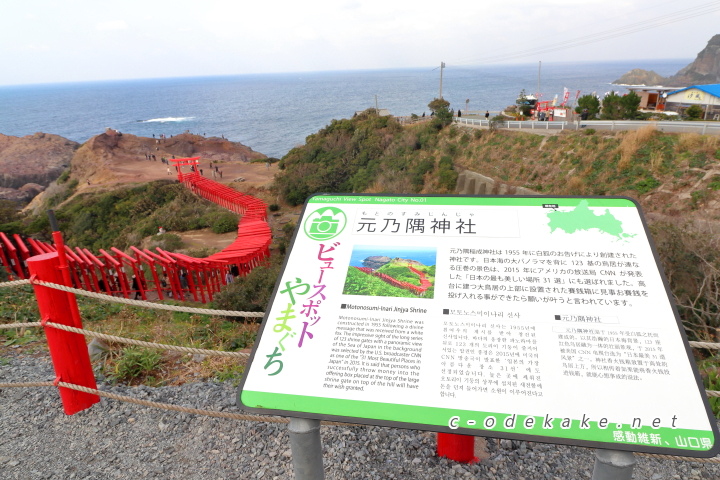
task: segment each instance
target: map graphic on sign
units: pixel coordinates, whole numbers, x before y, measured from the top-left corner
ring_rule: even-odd
[[[718,426],[712,414],[689,345],[637,202],[621,197],[371,195],[315,195],[308,200],[298,222],[299,227],[268,307],[237,395],[243,409],[260,413],[640,452],[709,457],[720,451]]]
[[[636,236],[623,231],[622,223],[613,216],[607,208],[604,213],[599,215],[589,208],[589,203],[585,200],[581,200],[578,206],[569,211],[554,211],[547,214],[549,221],[549,225],[552,232],[558,229],[570,234],[580,231],[586,231],[595,229],[601,232],[612,235],[620,239],[624,239]]]

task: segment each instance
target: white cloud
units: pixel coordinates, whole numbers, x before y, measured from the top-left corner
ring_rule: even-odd
[[[95,29],[98,31],[113,31],[124,30],[128,29],[128,24],[123,20],[115,20],[111,21],[101,22],[95,25]]]

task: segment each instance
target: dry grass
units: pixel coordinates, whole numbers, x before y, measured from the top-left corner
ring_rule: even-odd
[[[663,162],[664,157],[663,152],[659,151],[653,151],[650,155],[650,171],[656,174],[659,173],[661,167]]]
[[[411,193],[414,191],[409,178],[405,175],[395,174],[393,171],[388,173],[385,173],[378,177],[366,191],[366,193],[377,194],[389,192],[398,193]]]
[[[584,180],[580,177],[576,176],[571,176],[567,181],[565,186],[566,194],[571,195],[578,195],[584,193],[585,189],[585,184]]]
[[[698,149],[703,145],[704,141],[703,136],[697,133],[683,133],[679,135],[679,139],[677,143],[677,149],[678,153],[685,152],[683,151]]]
[[[657,130],[654,125],[648,125],[637,130],[628,132],[624,136],[618,148],[620,155],[620,159],[618,163],[618,169],[625,170],[630,166],[633,156],[636,154],[640,147],[650,141]]]

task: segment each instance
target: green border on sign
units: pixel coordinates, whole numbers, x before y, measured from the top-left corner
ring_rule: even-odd
[[[653,428],[650,424],[635,428],[627,424],[617,425],[611,421],[603,428],[598,425],[599,419],[590,419],[586,423],[586,428],[581,427],[581,419],[571,419],[566,427],[562,426],[564,419],[558,416],[548,421],[552,428],[545,428],[546,417],[505,413],[473,411],[444,408],[297,395],[250,391],[241,391],[241,397],[243,405],[254,408],[289,411],[345,417],[379,420],[414,424],[420,429],[423,425],[435,427],[448,427],[450,419],[457,418],[459,423],[471,419],[477,421],[474,426],[461,425],[464,430],[476,430],[491,433],[508,433],[551,438],[664,448],[701,452],[709,450],[715,443],[713,431],[709,431],[663,427]],[[615,431],[630,432],[638,441],[634,442],[622,441],[615,440],[614,435]],[[658,435],[663,444],[650,444],[650,435]],[[515,428],[506,428],[504,424],[510,417],[514,417]],[[709,446],[702,448],[701,439],[707,439]],[[674,444],[678,438],[685,446]],[[491,422],[495,422],[492,428],[487,428]],[[642,438],[647,438],[646,443],[638,440]],[[422,419],[423,423],[418,425],[418,419]],[[670,423],[669,419],[665,419],[665,423]],[[697,447],[690,445],[696,443]]]
[[[611,198],[605,197],[520,197],[514,196],[492,197],[440,196],[384,196],[362,195],[330,195],[318,194],[308,199],[308,204],[330,203],[335,204],[366,204],[376,206],[380,205],[441,206],[453,205],[458,206],[533,206],[540,207],[554,204],[560,207],[576,207],[582,201],[588,202],[588,207],[624,207],[637,208],[638,204],[630,198],[615,197]]]

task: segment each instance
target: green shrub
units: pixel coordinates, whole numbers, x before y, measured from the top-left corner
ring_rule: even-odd
[[[273,256],[274,262],[268,265],[262,265],[255,268],[246,276],[238,279],[225,287],[213,297],[213,308],[228,310],[232,310],[256,312],[263,312],[267,307],[280,270],[280,264],[277,258]]]
[[[56,181],[58,184],[62,184],[66,182],[69,178],[70,174],[70,170],[66,168],[61,174]]]
[[[707,390],[717,391],[720,390],[720,358],[716,357],[712,357],[704,360],[698,364],[699,371],[705,388]],[[709,397],[708,400],[714,415],[720,419],[720,398],[716,397]]]
[[[699,105],[692,105],[685,110],[685,115],[691,120],[699,120],[704,115],[704,111],[702,107]]]
[[[268,208],[270,212],[276,212],[280,210],[280,206],[277,204],[270,204]]]
[[[158,351],[133,346],[123,349],[116,361],[114,369],[110,376],[114,380],[120,382],[129,382],[141,380],[155,372],[159,367],[162,356]]]
[[[166,233],[159,235],[153,236],[150,242],[150,248],[160,248],[167,251],[175,251],[183,248],[184,244],[180,236],[172,233]]]
[[[708,187],[712,190],[720,190],[720,176],[716,175],[711,178],[710,184],[709,182]]]
[[[213,233],[220,234],[232,232],[238,230],[238,225],[239,219],[237,215],[231,212],[220,212],[213,221],[211,225],[211,230]]]
[[[661,182],[653,177],[648,177],[636,183],[633,187],[639,194],[643,194],[647,193],[661,185]]]

